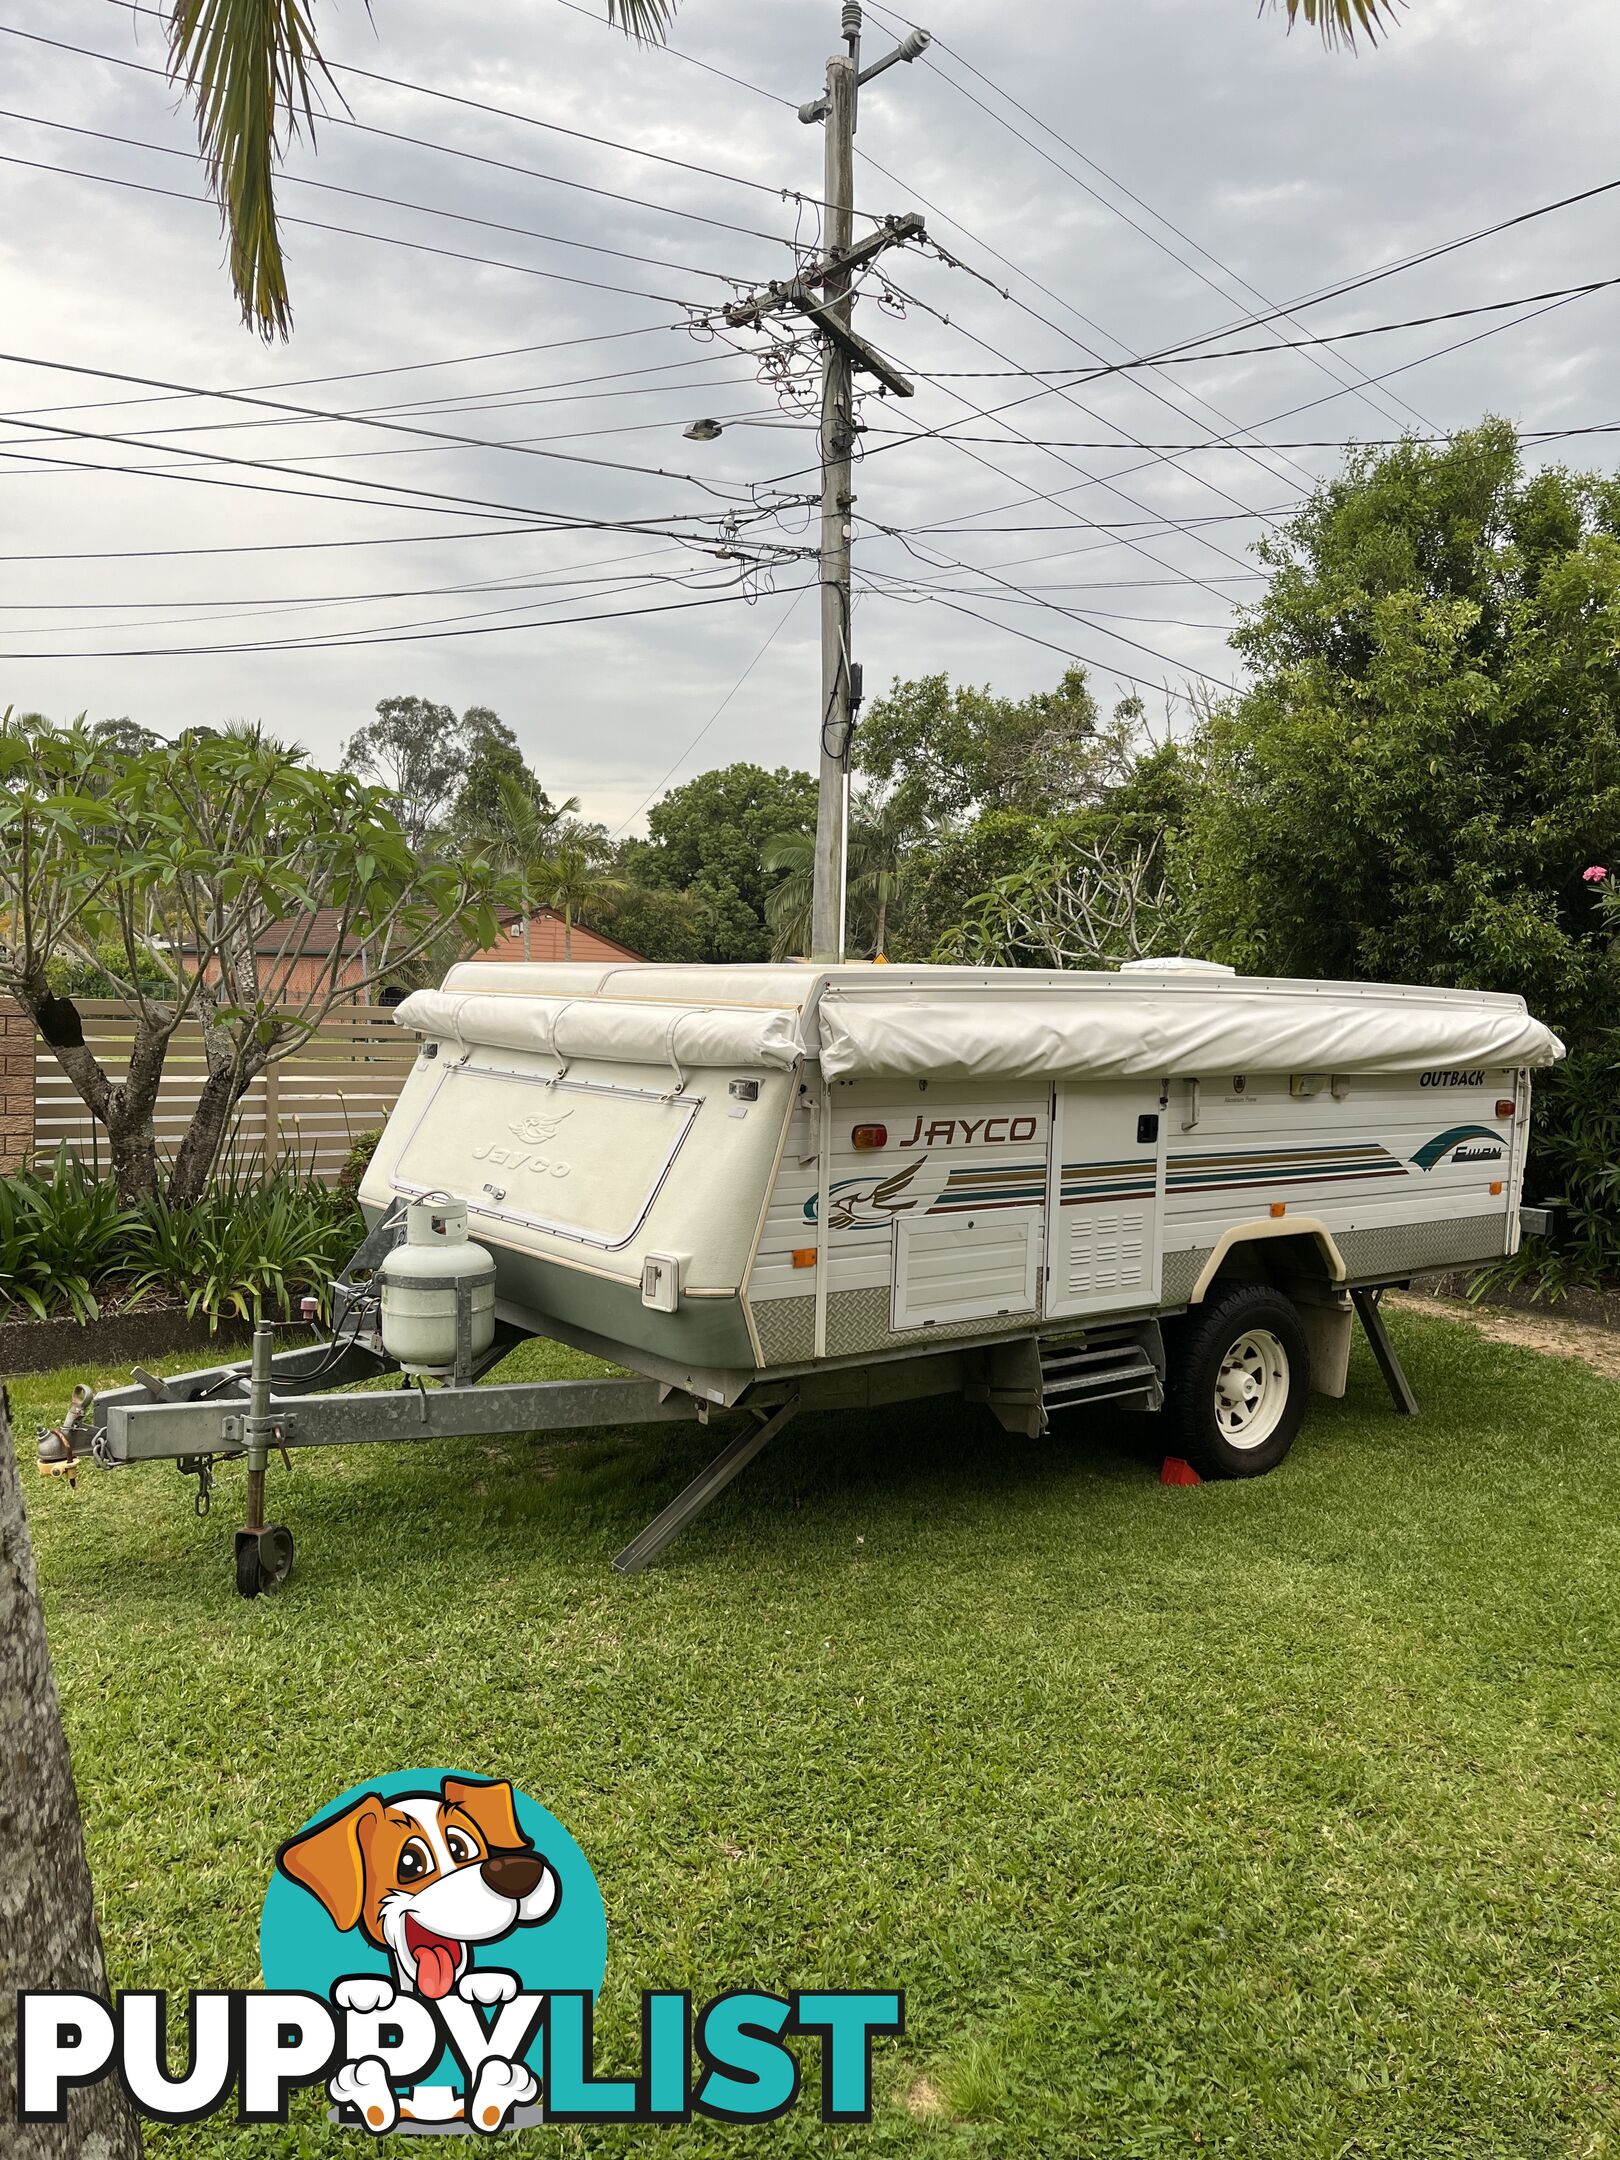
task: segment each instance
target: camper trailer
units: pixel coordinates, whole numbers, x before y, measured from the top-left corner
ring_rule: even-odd
[[[1341,1394],[1358,1311],[1400,1408],[1413,1407],[1377,1309],[1377,1292],[1422,1270],[1482,1263],[1516,1250],[1533,1070],[1563,1053],[1517,997],[1406,986],[1256,979],[1193,961],[1151,961],[1095,973],[871,965],[723,967],[486,964],[459,969],[397,1010],[421,1047],[360,1191],[372,1235],[336,1286],[332,1343],[245,1367],[104,1397],[79,1420],[105,1461],[182,1452],[193,1465],[275,1446],[510,1430],[738,1413],[742,1432],[619,1563],[643,1566],[796,1410],[956,1394],[1014,1432],[1038,1435],[1058,1412],[1104,1400],[1163,1416],[1165,1450],[1207,1476],[1254,1476],[1284,1458],[1312,1393]],[[639,1379],[516,1386],[474,1385],[518,1338],[537,1333],[603,1356]],[[334,1384],[397,1368],[417,1383],[404,1394],[308,1394],[312,1374]],[[267,1587],[284,1548],[250,1518],[243,1588]]]

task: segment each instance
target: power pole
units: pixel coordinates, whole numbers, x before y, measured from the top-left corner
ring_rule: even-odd
[[[846,345],[824,333],[820,437],[823,482],[820,521],[821,684],[819,742],[819,784],[813,882],[811,958],[840,961],[844,956],[849,756],[854,713],[850,651],[852,474],[854,439],[853,367]],[[853,308],[849,270],[841,266],[853,243],[855,103],[861,14],[859,4],[845,4],[842,18],[850,52],[831,56],[827,63],[824,126],[825,253],[834,266],[824,284],[826,323],[848,332]]]
[[[915,212],[886,217],[858,244],[854,240],[854,139],[859,86],[898,63],[915,61],[932,42],[929,31],[913,28],[895,49],[864,68],[860,66],[861,7],[858,0],[844,0],[841,25],[848,50],[829,57],[824,94],[798,108],[802,123],[825,123],[824,202],[827,219],[820,258],[802,266],[792,278],[740,299],[722,310],[730,327],[756,327],[764,316],[790,312],[804,315],[819,334],[822,350],[820,445],[823,480],[820,523],[821,661],[818,810],[814,864],[811,958],[834,961],[843,958],[849,756],[860,677],[850,653],[852,461],[857,431],[854,406],[854,375],[868,373],[893,395],[911,397],[915,384],[853,330],[854,274],[893,246],[927,238],[923,218]]]

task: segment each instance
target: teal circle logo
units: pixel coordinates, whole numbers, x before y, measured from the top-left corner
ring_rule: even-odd
[[[595,1997],[603,1982],[607,1945],[606,1911],[591,1866],[573,1837],[548,1809],[509,1782],[441,1768],[397,1772],[351,1787],[318,1810],[280,1849],[261,1915],[260,1956],[265,1987],[273,1991],[307,1991],[339,2009],[359,2005],[386,2018],[390,2003],[471,2004],[488,2013],[513,1993],[536,1997],[569,1990]],[[466,2128],[458,2068],[447,2051],[407,2089],[369,2097],[418,2127]],[[341,2115],[366,2120],[368,2094],[362,2083],[352,2092],[332,2091]],[[539,2077],[542,2041],[537,2032],[522,2058]]]

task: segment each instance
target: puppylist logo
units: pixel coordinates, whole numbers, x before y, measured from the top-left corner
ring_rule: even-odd
[[[543,2123],[685,2123],[695,2114],[744,2125],[777,2119],[800,2100],[803,2055],[819,2055],[821,2120],[829,2125],[870,2121],[873,2040],[905,2029],[899,1991],[735,1989],[697,2009],[686,1991],[644,1990],[637,2074],[597,2075],[591,2014],[607,1963],[606,1909],[587,1857],[555,1815],[510,1783],[441,1769],[403,1772],[350,1789],[320,1809],[280,1848],[260,1919],[262,1989],[190,1992],[183,2031],[169,2036],[165,1993],[124,1991],[112,2005],[87,1994],[25,1990],[19,1997],[19,2121],[63,2122],[68,2091],[116,2074],[138,2113],[162,2122],[195,2122],[233,2109],[239,2123],[286,2122],[293,2092],[324,2085],[334,2121],[360,2132],[483,2135]]]

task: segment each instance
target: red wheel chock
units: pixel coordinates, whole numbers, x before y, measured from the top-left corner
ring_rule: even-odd
[[[1166,1456],[1161,1464],[1160,1483],[1167,1486],[1198,1486],[1203,1482],[1196,1470],[1184,1459]]]

